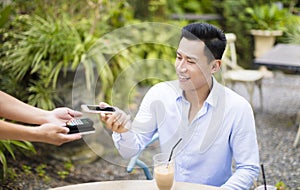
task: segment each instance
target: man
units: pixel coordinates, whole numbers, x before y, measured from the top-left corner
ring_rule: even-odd
[[[250,189],[259,172],[259,156],[256,136],[254,116],[251,106],[244,98],[218,83],[212,75],[220,70],[221,60],[226,44],[226,37],[222,31],[211,25],[204,23],[194,23],[186,26],[182,29],[182,33],[177,51],[177,55],[175,64],[178,80],[160,83],[152,87],[144,97],[134,121],[131,123],[128,116],[121,110],[117,109],[113,115],[101,115],[102,120],[106,123],[106,127],[114,131],[113,138],[116,147],[124,158],[132,157],[142,149],[155,133],[159,134],[160,144],[162,152],[170,152],[174,144],[182,137],[182,142],[176,148],[176,163],[175,180],[180,181],[218,186],[227,189]],[[235,164],[235,172],[232,174],[232,160]],[[105,103],[100,102],[101,107],[109,106]]]
[[[72,110],[68,108],[57,108],[51,111],[48,111],[37,108],[24,103],[4,92],[0,91],[0,117],[11,120],[22,122],[24,123],[40,125],[35,127],[25,126],[21,124],[9,122],[0,119],[0,140],[24,140],[34,142],[42,142],[50,144],[59,145],[68,142],[76,140],[81,138],[81,134],[66,134],[70,131],[68,128],[63,126],[67,123],[66,122],[74,118],[82,115],[83,113]]]

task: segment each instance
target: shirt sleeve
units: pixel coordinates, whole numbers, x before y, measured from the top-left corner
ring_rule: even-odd
[[[222,187],[226,189],[235,190],[241,190],[245,189],[246,190],[250,189],[253,184],[253,181],[256,180],[259,174],[259,153],[256,135],[255,124],[254,117],[252,109],[250,105],[246,104],[245,106],[242,106],[241,112],[242,114],[238,117],[236,122],[235,122],[232,130],[232,134],[230,138],[230,144],[233,154],[233,158],[235,162],[236,166],[235,171],[229,179]]]
[[[131,158],[144,149],[146,145],[150,142],[153,136],[157,130],[156,123],[155,105],[155,101],[156,87],[154,86],[148,91],[143,100],[136,116],[132,123],[132,126],[130,127],[130,131],[121,134],[114,132],[112,136],[115,146],[118,150],[120,154],[123,158]]]
[[[112,136],[114,143],[115,146],[119,152],[122,157],[126,159],[129,158],[130,158],[137,154],[141,149],[141,148],[138,144],[136,139],[136,135],[133,132],[129,131],[125,133],[119,133],[113,132]]]

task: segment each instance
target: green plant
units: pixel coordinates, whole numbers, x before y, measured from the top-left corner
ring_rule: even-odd
[[[48,166],[45,164],[40,164],[42,165],[38,165],[35,169],[35,170],[37,173],[39,177],[44,177],[46,173],[45,168]]]
[[[40,15],[16,15],[15,19],[3,31],[3,37],[4,45],[0,44],[1,52],[0,58],[2,63],[0,68],[1,78],[3,77],[3,84],[2,88],[7,89],[14,87],[19,88],[11,94],[32,105],[46,109],[53,109],[57,104],[62,105],[61,99],[58,96],[56,88],[58,77],[62,72],[65,77],[67,71],[75,71],[79,65],[83,66],[86,78],[86,84],[89,90],[95,82],[94,70],[97,69],[96,73],[100,75],[103,89],[112,84],[113,79],[112,68],[108,66],[104,66],[107,62],[105,51],[96,53],[102,55],[90,55],[89,50],[95,43],[99,37],[115,27],[119,27],[124,25],[124,21],[130,21],[132,14],[129,6],[126,0],[118,1],[100,1],[96,2],[87,0],[87,5],[90,7],[88,19],[79,16],[73,12],[66,9],[67,14],[62,14],[58,12],[60,5],[64,10],[67,1],[61,4],[57,1],[51,2],[51,7],[46,7],[42,1],[36,0],[36,7],[31,3],[26,3],[29,7],[25,11],[37,10],[32,12],[38,13]],[[113,43],[123,44],[125,42],[112,39]],[[80,3],[77,11],[82,14],[81,9],[82,4]],[[102,45],[98,45],[100,49],[107,44]],[[46,14],[49,10],[55,12],[50,12]],[[102,7],[108,8],[102,10]],[[122,64],[116,61],[116,64]],[[12,10],[19,10],[17,8]],[[102,11],[99,12],[100,7]],[[42,10],[35,9],[39,8]],[[105,90],[100,91],[106,92]]]
[[[13,6],[7,6],[2,9],[0,9],[0,28],[2,28],[8,21],[9,17],[12,7]]]
[[[294,30],[289,33],[287,33],[287,43],[296,44],[300,45],[300,27],[298,27],[298,28]]]
[[[57,171],[58,176],[62,179],[65,179],[70,173],[71,172],[74,170],[74,166],[71,160],[69,160],[65,162],[64,165],[64,170],[60,171]]]
[[[109,64],[111,67],[111,73],[107,72],[104,74],[111,74],[113,85],[109,86],[110,94],[106,99],[113,101],[113,105],[117,105],[122,108],[126,108],[127,102],[132,100],[128,94],[137,84],[146,79],[152,79],[154,80],[149,80],[143,85],[151,85],[162,80],[169,80],[175,78],[174,62],[176,50],[174,48],[178,44],[178,39],[174,38],[179,30],[178,28],[167,24],[151,23],[143,23],[130,26],[112,32],[107,35],[103,36],[101,40],[109,41],[113,40],[115,36],[122,36],[117,40],[123,40],[127,41],[125,49],[119,49],[123,47],[115,46],[114,42],[109,46],[110,50],[109,55],[115,55],[110,58],[108,55]],[[99,52],[98,45],[93,51]],[[99,45],[103,44],[103,41],[100,41]]]
[[[10,155],[15,161],[15,155],[14,151],[19,150],[23,151],[24,150],[30,151],[34,153],[35,153],[35,150],[33,146],[30,142],[22,141],[3,140],[1,140],[0,143],[0,161],[2,165],[2,167],[0,170],[1,179],[4,180],[6,180],[8,171],[7,158],[7,154]]]
[[[224,0],[223,3],[218,5],[219,9],[223,9],[222,14],[225,19],[223,23],[223,27],[225,32],[228,33],[232,33],[236,34],[238,40],[236,42],[236,49],[239,62],[240,65],[245,68],[251,68],[253,65],[252,54],[248,52],[252,52],[251,41],[252,40],[248,30],[245,24],[242,20],[245,16],[243,11],[246,7],[251,6],[250,1],[248,0],[233,1],[231,0]]]
[[[298,16],[292,16],[287,24],[287,29],[286,36],[284,36],[283,41],[285,43],[296,44],[300,45],[300,17]]]
[[[282,181],[278,181],[280,182],[277,182],[275,186],[277,189],[278,190],[287,190],[287,188],[284,182]]]
[[[167,2],[168,8],[170,12],[175,13],[181,14],[188,13],[201,14],[206,13],[210,13],[214,12],[215,8],[214,5],[213,7],[214,2],[209,0],[201,0],[203,1],[195,0],[186,1],[184,0],[166,0]]]
[[[1,59],[6,70],[9,70],[11,75],[15,77],[19,81],[26,81],[24,88],[25,91],[29,92],[28,97],[28,103],[46,109],[53,109],[55,106],[52,100],[57,98],[54,91],[58,75],[61,70],[66,70],[70,64],[74,65],[81,60],[74,58],[73,52],[76,45],[81,43],[81,39],[78,33],[68,20],[56,20],[49,18],[47,20],[37,16],[33,17],[23,17],[27,30],[20,33],[7,33],[7,35],[10,39],[5,42],[3,46],[6,55]]]
[[[46,171],[47,165],[45,164],[41,164],[39,165],[35,168],[35,172],[36,171],[38,176],[43,179],[43,181],[47,183],[50,182],[51,178],[50,177],[46,175]]]
[[[70,173],[67,171],[59,171],[57,172],[58,176],[62,179],[65,179]]]
[[[73,171],[74,169],[74,165],[71,160],[69,160],[64,163],[64,168],[68,171]]]
[[[31,166],[26,165],[22,165],[22,168],[25,174],[28,175],[32,174],[31,168],[32,170]]]
[[[257,5],[253,7],[247,7],[245,10],[246,15],[247,16],[242,19],[249,24],[251,29],[270,30],[285,30],[285,24],[291,15],[288,9],[283,8],[281,9],[275,4],[265,4],[261,5]]]

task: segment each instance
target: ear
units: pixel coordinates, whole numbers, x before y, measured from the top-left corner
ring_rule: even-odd
[[[215,60],[211,63],[211,74],[213,74],[219,71],[221,66],[221,60],[217,59]]]

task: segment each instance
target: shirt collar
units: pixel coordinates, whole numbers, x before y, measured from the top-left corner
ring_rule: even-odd
[[[205,102],[214,107],[217,105],[219,93],[221,89],[222,90],[223,89],[221,84],[213,77],[212,78],[212,88]],[[184,98],[183,91],[179,86],[178,79],[177,82],[177,88],[178,92],[176,97],[176,101],[183,100],[187,100]]]

